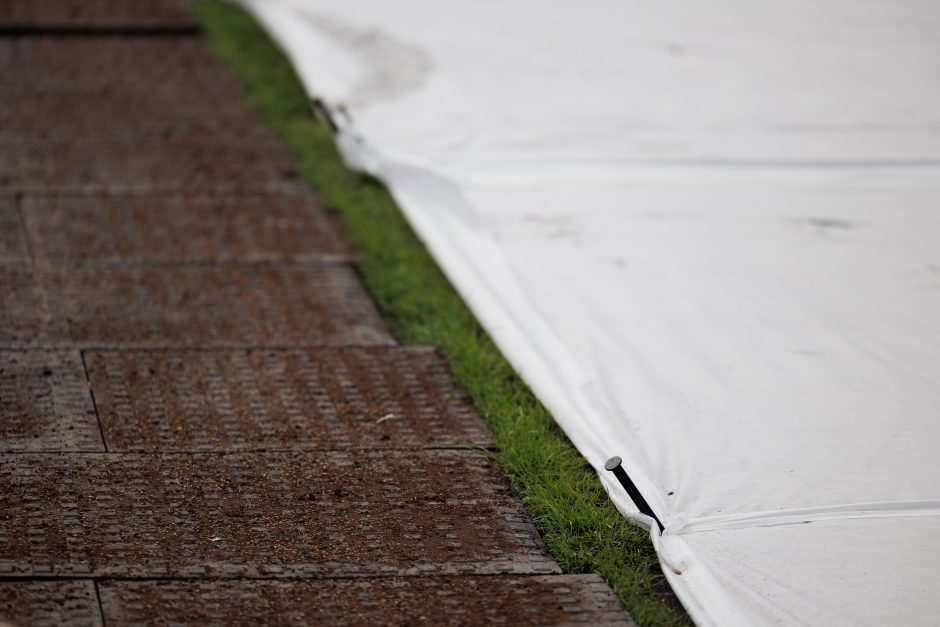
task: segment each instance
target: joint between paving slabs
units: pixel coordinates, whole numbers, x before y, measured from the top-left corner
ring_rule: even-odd
[[[100,587],[100,580],[96,579],[93,582],[94,587],[97,601],[98,605],[100,624],[103,627],[105,627],[106,621],[105,613],[101,596]]]
[[[86,388],[90,396],[95,413],[102,445],[105,453],[110,452],[106,439],[97,403],[95,397],[86,360],[86,350],[79,350],[85,378]]]
[[[24,191],[16,191],[13,195],[13,201],[16,213],[20,236],[26,251],[28,268],[32,270],[36,268],[35,254],[32,243],[27,230],[25,217],[22,206],[22,200],[25,195]]]

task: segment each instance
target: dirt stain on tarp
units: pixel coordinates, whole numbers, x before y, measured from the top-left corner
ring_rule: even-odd
[[[420,87],[426,80],[433,66],[430,56],[420,48],[400,40],[386,32],[376,29],[358,27],[335,17],[305,10],[302,15],[328,39],[348,50],[357,58],[364,61],[370,69],[365,79],[358,84],[343,104],[353,108],[390,100]]]

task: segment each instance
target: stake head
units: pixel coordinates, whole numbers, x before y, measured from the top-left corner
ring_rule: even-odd
[[[613,471],[622,464],[622,459],[618,456],[614,456],[607,460],[605,464],[605,470],[609,471]]]

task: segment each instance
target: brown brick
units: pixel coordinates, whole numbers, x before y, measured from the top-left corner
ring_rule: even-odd
[[[127,346],[365,345],[394,343],[374,307],[351,270],[341,266],[312,266],[248,265],[58,271],[26,271],[0,268],[0,282],[9,289],[0,305],[0,346]]]
[[[83,136],[64,136],[52,138],[9,137],[5,133],[0,139],[0,190],[65,191],[156,191],[171,190],[256,191],[296,184],[294,163],[280,146],[268,141],[252,141],[248,138],[213,136],[99,138]]]
[[[457,392],[444,360],[433,350],[409,348],[260,350],[242,351],[123,351],[91,352],[85,356],[109,451],[148,450],[170,451],[272,449],[438,448],[470,445],[486,447],[494,446],[485,426],[466,397]]]
[[[331,217],[319,207],[312,194],[267,193],[254,194],[180,195],[176,194],[72,195],[25,195],[20,204],[36,260],[39,265],[73,267],[77,264],[102,265],[212,263],[225,262],[293,262],[298,263],[347,261],[356,259],[340,236]]]
[[[142,145],[157,139],[210,135],[251,140],[262,145],[280,145],[247,102],[242,85],[235,76],[222,69],[203,40],[195,38],[30,37],[0,40],[0,128],[6,138],[38,137],[64,141],[74,138],[136,138]]]
[[[236,454],[0,454],[0,576],[77,575],[146,577],[161,576],[265,577],[529,573],[557,573],[557,568],[495,463],[481,454],[465,451],[347,452]]]
[[[608,586],[596,575],[561,575],[557,576],[445,577],[416,577],[371,579],[268,581],[105,582],[101,586],[101,597],[106,620],[112,624],[149,624],[155,622],[200,624],[417,625],[564,625],[581,624],[629,627],[634,624]]]
[[[185,0],[3,0],[0,4],[0,26],[69,27],[95,26],[102,27],[118,27],[191,26],[196,23],[186,9]]]

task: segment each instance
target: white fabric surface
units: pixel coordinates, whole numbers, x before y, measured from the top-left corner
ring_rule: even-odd
[[[699,624],[934,624],[940,615],[940,281],[940,5],[936,0],[667,0],[650,4],[631,0],[482,1],[382,0],[244,0],[289,54],[309,92],[328,103],[340,128],[339,141],[349,162],[385,180],[412,224],[493,338],[599,474],[621,511],[647,524],[602,464],[616,454],[667,528],[650,532],[670,582]]]

